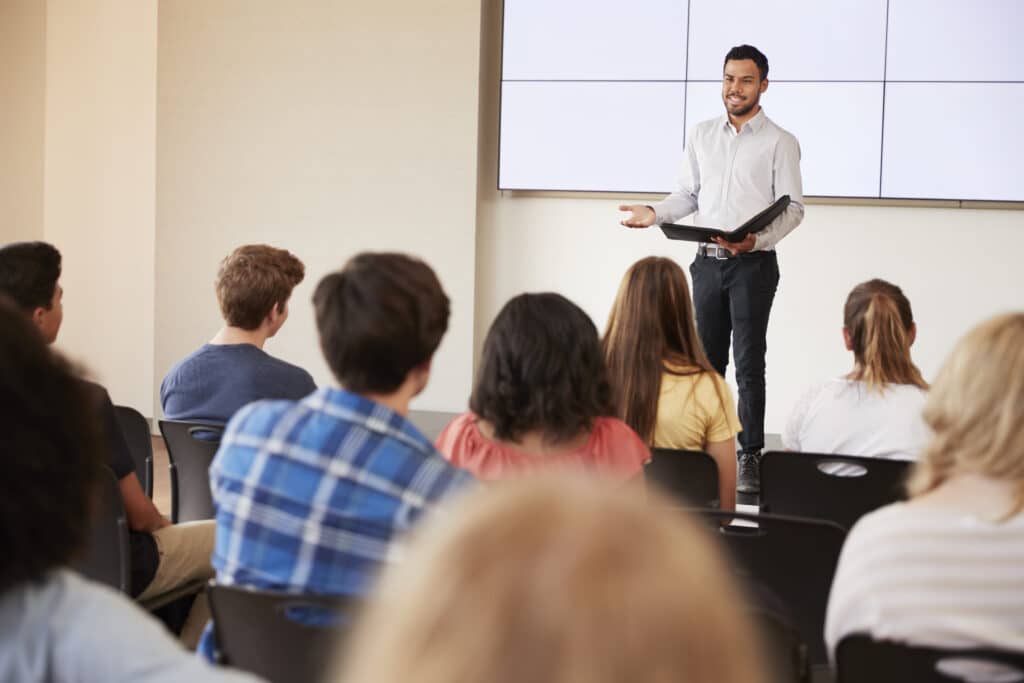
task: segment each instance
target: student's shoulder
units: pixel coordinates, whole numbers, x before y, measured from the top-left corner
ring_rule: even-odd
[[[291,363],[282,359],[266,353],[264,360],[265,364],[281,377],[296,383],[306,383],[314,386],[314,381],[310,373],[300,366]]]

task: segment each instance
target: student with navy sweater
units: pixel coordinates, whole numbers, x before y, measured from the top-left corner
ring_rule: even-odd
[[[221,262],[216,281],[216,292],[225,323],[212,340],[173,366],[161,384],[161,404],[166,419],[224,424],[242,406],[259,399],[278,399],[297,400],[313,392],[317,387],[307,371],[270,355],[263,350],[264,344],[280,330],[288,316],[288,301],[293,290],[304,278],[304,264],[288,251],[264,245],[245,245],[236,249]]]

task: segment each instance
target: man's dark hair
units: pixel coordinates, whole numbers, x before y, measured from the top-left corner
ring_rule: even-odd
[[[723,68],[728,61],[733,60],[741,60],[750,59],[755,63],[759,71],[760,80],[763,81],[767,78],[769,70],[768,60],[764,54],[754,46],[744,44],[731,48],[728,52],[723,63]]]
[[[36,327],[11,300],[0,295],[0,414],[4,416],[0,440],[0,596],[16,584],[40,578],[47,571],[67,564],[80,549],[87,536],[96,483],[101,472],[102,456],[97,440],[96,415],[80,381],[65,360],[49,349]]]
[[[529,431],[539,430],[547,442],[555,444],[569,440],[592,428],[594,417],[614,415],[612,392],[596,328],[584,311],[563,296],[554,293],[521,294],[507,302],[494,321],[485,340],[480,364],[470,402],[471,411],[492,425],[496,438],[515,441]]]
[[[325,276],[319,283],[313,297],[321,348],[328,364],[336,378],[347,390],[357,393],[391,394],[401,386],[410,371],[432,357],[447,329],[450,308],[449,301],[432,269],[420,260],[399,253],[362,253],[352,258],[342,270]]]
[[[22,310],[30,312],[40,307],[50,310],[57,282],[61,274],[61,254],[56,248],[45,242],[35,242],[17,242],[0,247],[0,293],[7,294]]]

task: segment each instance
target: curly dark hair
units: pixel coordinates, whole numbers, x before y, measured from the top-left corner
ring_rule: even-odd
[[[469,408],[479,417],[491,424],[498,439],[514,441],[530,431],[540,430],[546,442],[559,444],[592,429],[595,417],[615,415],[612,392],[596,328],[584,311],[563,296],[554,293],[521,294],[507,302],[494,321],[486,337],[481,360]]]
[[[98,445],[97,418],[82,381],[63,358],[49,349],[36,327],[9,297],[0,296],[0,414],[3,418],[0,434],[0,549],[0,595],[21,582],[37,579],[50,569],[70,563],[87,537],[98,477],[102,471],[102,454]]]

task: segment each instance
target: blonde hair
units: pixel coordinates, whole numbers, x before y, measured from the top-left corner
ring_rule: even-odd
[[[1017,489],[1014,506],[1006,516],[1011,516],[1024,508],[1024,313],[1014,313],[993,318],[975,328],[959,341],[943,366],[932,388],[923,413],[926,422],[934,432],[934,438],[924,451],[909,484],[910,493],[914,496],[930,491],[958,474],[972,473],[1015,483]]]
[[[910,302],[899,287],[882,279],[873,279],[856,286],[849,294],[844,309],[844,325],[848,332],[857,367],[852,378],[865,382],[869,388],[882,390],[889,384],[908,384],[927,389],[928,385],[911,359],[910,348],[913,337],[914,322]]]
[[[533,683],[655,683],[685,681],[755,682],[764,680],[763,666],[752,646],[755,634],[740,610],[740,598],[712,541],[697,523],[669,509],[658,493],[650,506],[639,491],[562,473],[508,480],[469,496],[420,536],[403,562],[386,573],[376,602],[371,605],[347,649],[350,658],[344,673],[331,679],[351,683],[508,683],[526,681]]]

